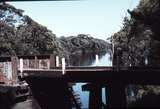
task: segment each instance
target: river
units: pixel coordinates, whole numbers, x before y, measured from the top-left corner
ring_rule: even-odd
[[[88,108],[88,104],[89,92],[85,91],[86,92],[82,91],[81,86],[87,83],[77,83],[73,88],[75,92],[79,94],[80,95],[80,99],[82,104],[82,109],[87,109]],[[96,58],[90,58],[94,60],[89,61],[92,62],[90,65],[87,66],[112,66],[112,62],[110,58],[110,54],[106,53],[105,55],[98,57],[100,58],[98,64],[97,63],[95,59]],[[106,102],[104,93],[104,89],[102,89],[102,98],[103,102]]]

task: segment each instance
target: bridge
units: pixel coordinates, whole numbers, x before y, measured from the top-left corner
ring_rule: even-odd
[[[119,65],[111,67],[97,67],[99,66],[93,67],[78,67],[64,66],[62,62],[57,68],[56,56],[52,55],[36,55],[34,56],[16,56],[0,57],[0,70],[3,71],[2,69],[6,68],[7,70],[10,66],[11,70],[7,72],[11,75],[9,79],[4,79],[5,72],[2,72],[0,81],[3,85],[8,83],[13,84],[19,81],[26,80],[29,85],[33,91],[34,94],[37,99],[49,99],[60,96],[67,99],[67,93],[68,95],[67,89],[69,83],[76,83],[83,82],[88,83],[82,86],[82,91],[89,91],[89,109],[100,109],[110,107],[110,108],[117,107],[127,107],[126,102],[125,87],[130,84],[153,85],[160,85],[160,68],[156,67],[119,67]],[[109,100],[105,103],[102,103],[102,88],[105,88],[106,94],[106,100]],[[46,104],[41,100],[39,102],[44,104],[49,106],[47,109],[51,109],[54,102],[48,101],[47,100]],[[46,91],[49,95],[47,97],[42,96],[42,98],[39,97],[41,91],[44,92]],[[81,109],[76,102],[76,109]],[[51,93],[62,93],[62,95],[56,95]],[[56,91],[55,91],[57,87],[60,88]],[[66,101],[62,101],[66,105]],[[67,106],[62,108],[67,108]],[[61,105],[60,103],[57,105]],[[45,108],[45,106],[41,106]]]

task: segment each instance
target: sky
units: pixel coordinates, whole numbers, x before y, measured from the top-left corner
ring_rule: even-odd
[[[88,34],[93,37],[103,39],[105,40],[116,32],[119,31],[122,26],[123,19],[127,14],[127,9],[131,9],[131,10],[137,6],[139,2],[139,0],[82,0],[78,1],[42,1],[32,2],[13,2],[9,3],[11,4],[17,8],[25,10],[24,14],[29,16],[34,20],[40,24],[44,25],[45,26],[54,33],[57,37],[64,36],[75,36],[79,34]]]

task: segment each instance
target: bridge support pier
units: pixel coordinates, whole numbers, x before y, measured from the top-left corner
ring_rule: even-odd
[[[111,108],[126,108],[126,100],[125,89],[125,85],[121,84],[115,84],[111,83],[113,84],[109,84],[109,87],[107,87],[106,91],[108,94],[107,93],[108,99],[108,107]]]
[[[100,84],[96,84],[92,83],[91,84],[87,84],[82,86],[82,90],[85,91],[89,91],[89,109],[102,109],[103,104],[102,101],[102,88]]]
[[[99,87],[95,87],[91,89],[89,95],[89,109],[101,109],[102,103],[102,89]]]
[[[85,91],[89,91],[89,109],[104,109],[108,107],[109,108],[126,108],[126,100],[125,89],[125,85],[123,84],[117,83],[103,84],[102,86],[102,83],[98,84],[99,83],[93,84],[95,83],[89,83],[91,84],[87,84],[83,86],[82,85],[82,90]],[[106,103],[103,103],[102,100],[102,87],[105,87]]]

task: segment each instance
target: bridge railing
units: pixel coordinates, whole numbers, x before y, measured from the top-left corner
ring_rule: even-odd
[[[52,55],[38,55],[22,56],[6,56],[2,57],[1,55],[0,60],[0,83],[15,83],[13,82],[17,81],[17,71],[20,70],[21,67],[20,63],[24,64],[23,65],[23,69],[52,69],[56,67],[56,66],[61,67],[60,63],[59,61],[57,66],[57,61],[55,60],[59,60],[56,56],[51,54]],[[22,62],[19,61],[21,60]]]

